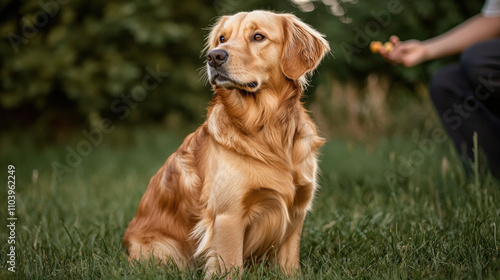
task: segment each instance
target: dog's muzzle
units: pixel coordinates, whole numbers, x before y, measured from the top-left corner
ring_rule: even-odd
[[[209,52],[206,57],[207,64],[208,68],[209,78],[210,83],[214,85],[218,85],[227,88],[238,88],[248,90],[254,89],[258,86],[258,82],[254,81],[248,83],[240,82],[231,77],[231,76],[225,69],[225,65],[229,58],[229,54],[227,51],[220,49],[214,49]]]

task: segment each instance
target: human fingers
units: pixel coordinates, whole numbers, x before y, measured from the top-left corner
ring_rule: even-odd
[[[399,42],[395,45],[394,49],[389,55],[389,59],[393,60],[398,63],[402,63],[403,60],[406,55],[413,53],[418,50],[419,46],[420,46],[420,42],[415,40],[407,40],[409,41]]]
[[[389,41],[394,45],[396,45],[400,43],[400,38],[398,36],[394,35],[392,35],[391,37],[390,35]]]
[[[393,43],[389,42],[385,42],[383,45],[381,42],[375,41],[377,42],[373,42],[374,47],[376,47],[376,51],[371,50],[373,51],[371,52],[377,53],[377,52],[383,57],[386,59],[388,59],[388,54],[392,51],[394,47]],[[370,47],[372,47],[371,45]]]

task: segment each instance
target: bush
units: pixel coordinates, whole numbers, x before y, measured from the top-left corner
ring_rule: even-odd
[[[193,0],[181,1],[93,1],[42,0],[21,2],[11,1],[2,8],[7,16],[2,16],[1,35],[7,39],[0,42],[3,63],[1,67],[1,107],[11,110],[29,105],[42,115],[51,110],[61,111],[70,106],[69,112],[91,120],[97,117],[109,116],[134,122],[162,118],[166,113],[178,111],[190,119],[201,114],[205,100],[209,100],[209,92],[199,80],[198,69],[204,64],[199,52],[203,47],[203,39],[207,31],[203,30],[215,15],[209,1],[202,2]],[[140,106],[141,110],[133,110]]]
[[[209,87],[200,82],[199,68],[203,66],[204,57],[200,54],[207,31],[205,28],[214,22],[213,18],[219,14],[230,14],[243,10],[260,9],[293,12],[326,35],[331,45],[335,59],[326,59],[312,84],[324,83],[333,76],[338,81],[359,83],[374,71],[390,77],[390,83],[399,82],[411,88],[416,82],[426,79],[442,62],[428,63],[420,67],[405,70],[389,65],[380,58],[369,53],[367,46],[371,40],[386,41],[391,34],[398,34],[403,39],[415,38],[422,39],[441,33],[479,11],[481,4],[464,1],[426,1],[394,0],[356,1],[308,1],[285,2],[229,0],[201,1],[190,0],[178,1],[165,0],[143,1],[139,0],[123,1],[112,0],[108,1],[29,0],[25,1],[5,1],[0,4],[0,33],[4,39],[0,43],[0,53],[3,62],[0,68],[0,107],[4,109],[0,115],[2,119],[12,114],[23,124],[34,122],[41,126],[65,124],[70,127],[76,121],[94,123],[102,117],[110,117],[127,123],[152,121],[200,122],[203,117],[205,104],[210,100]]]

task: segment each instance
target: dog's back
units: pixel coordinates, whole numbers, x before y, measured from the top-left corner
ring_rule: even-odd
[[[151,179],[145,193],[140,201],[135,218],[130,222],[123,239],[123,245],[127,250],[131,259],[147,258],[153,255],[157,260],[174,261],[180,268],[190,263],[196,247],[195,241],[188,237],[199,218],[200,209],[199,202],[202,183],[200,176],[203,170],[203,152],[206,148],[206,126],[202,126],[196,131],[188,136],[178,150],[169,157],[165,163]]]

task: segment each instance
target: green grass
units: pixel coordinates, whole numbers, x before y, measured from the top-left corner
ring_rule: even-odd
[[[488,175],[481,175],[478,185],[465,177],[448,141],[435,145],[433,151],[427,154],[422,152],[414,139],[428,139],[428,132],[417,132],[410,136],[393,136],[366,143],[335,139],[329,141],[322,150],[321,163],[321,189],[317,195],[313,210],[307,217],[301,243],[301,279],[478,279],[483,278],[500,279],[500,184]],[[102,144],[95,146],[74,170],[65,174],[61,181],[57,180],[51,166],[54,160],[64,164],[67,153],[66,146],[75,148],[82,136],[76,135],[76,139],[70,143],[60,143],[47,147],[38,147],[29,140],[15,142],[2,139],[0,146],[1,185],[7,186],[7,165],[12,164],[16,166],[16,255],[16,273],[7,272],[7,255],[8,251],[6,222],[7,216],[7,187],[0,196],[1,230],[0,279],[202,279],[201,270],[180,271],[174,267],[159,267],[150,262],[143,262],[131,267],[121,248],[121,239],[150,178],[180,143],[183,138],[158,129],[143,128],[117,132],[105,136]],[[274,267],[260,265],[243,272],[243,279],[275,279],[286,278]],[[406,158],[412,165],[409,171],[401,167]],[[425,156],[417,157],[418,151]]]

